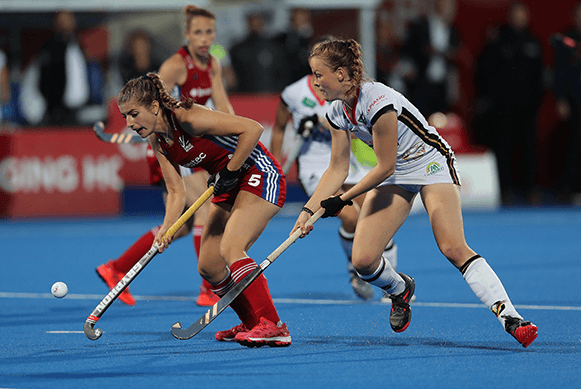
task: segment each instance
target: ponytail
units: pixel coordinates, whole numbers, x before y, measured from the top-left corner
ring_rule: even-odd
[[[119,93],[117,99],[118,105],[134,100],[139,104],[147,107],[157,100],[162,108],[174,111],[179,108],[190,109],[194,102],[192,98],[186,98],[183,102],[172,97],[167,91],[163,82],[157,73],[150,72],[143,76],[129,80]]]

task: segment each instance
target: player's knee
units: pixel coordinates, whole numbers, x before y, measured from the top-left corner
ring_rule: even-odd
[[[376,256],[369,254],[364,254],[360,255],[354,255],[352,258],[352,262],[353,266],[358,273],[363,274],[371,274],[375,272],[380,256]]]
[[[454,266],[458,268],[462,266],[463,262],[469,257],[467,253],[467,245],[455,244],[453,241],[448,243],[440,243],[439,248],[441,252]]]
[[[355,231],[356,226],[357,224],[358,216],[358,212],[354,212],[351,210],[347,210],[344,208],[339,215],[338,215],[341,221],[343,229],[346,231],[350,232]]]
[[[231,264],[235,261],[241,258],[246,256],[243,249],[237,246],[239,245],[234,245],[227,240],[222,240],[220,247],[220,256],[224,259],[226,263]]]
[[[210,268],[207,267],[198,262],[198,271],[201,277],[207,280],[212,278],[214,274],[213,273]]]

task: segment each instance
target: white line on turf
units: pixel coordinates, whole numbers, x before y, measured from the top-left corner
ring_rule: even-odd
[[[46,333],[55,334],[81,334],[85,332],[83,331],[66,331],[63,330],[59,331],[46,331]]]
[[[377,300],[368,302],[357,300],[310,299],[300,298],[274,298],[273,302],[281,304],[327,305],[343,305],[366,304],[371,304],[388,305]],[[456,308],[486,308],[483,304],[473,303],[455,303],[433,302],[415,302],[411,305],[421,307]],[[134,295],[134,298],[139,301],[196,301],[197,296],[158,296]],[[515,304],[516,309],[546,310],[563,311],[581,311],[581,306],[530,305],[523,305]],[[20,293],[0,292],[0,298],[24,298],[33,299],[37,298],[48,299],[56,299],[51,293]],[[106,294],[69,294],[62,299],[64,300],[68,299],[85,300],[102,300]]]

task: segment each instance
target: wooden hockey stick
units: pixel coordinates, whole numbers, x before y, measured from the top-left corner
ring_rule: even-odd
[[[215,319],[221,313],[249,286],[255,281],[266,268],[271,264],[292,244],[299,238],[302,230],[298,229],[275,250],[256,268],[241,280],[216,303],[199,319],[187,328],[183,330],[180,322],[174,323],[171,328],[171,332],[174,337],[181,340],[191,339]],[[306,226],[311,225],[317,221],[324,213],[325,209],[321,208],[308,220]]]
[[[101,140],[108,143],[115,143],[119,144],[126,143],[143,143],[147,142],[147,138],[143,138],[136,133],[131,134],[123,133],[108,133],[104,132],[104,122],[98,122],[94,124],[93,129],[97,137]]]
[[[136,263],[98,305],[88,317],[84,325],[84,332],[87,337],[92,340],[96,340],[100,338],[103,332],[100,328],[94,329],[96,323],[108,308],[129,285],[145,267],[155,256],[158,252],[159,246],[155,242],[150,250]],[[174,235],[177,231],[204,203],[213,193],[214,188],[211,186],[203,193],[189,209],[185,211],[182,215],[168,230],[164,235],[165,237]]]

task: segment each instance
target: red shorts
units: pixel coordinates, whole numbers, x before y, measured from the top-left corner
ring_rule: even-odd
[[[282,208],[286,199],[286,185],[285,176],[279,173],[265,172],[261,171],[253,165],[250,169],[240,176],[237,186],[232,190],[219,196],[215,196],[212,201],[214,203],[226,202],[233,205],[239,191],[243,190],[254,194]]]

